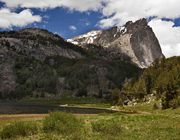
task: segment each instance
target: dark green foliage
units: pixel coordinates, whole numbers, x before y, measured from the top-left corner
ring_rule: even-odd
[[[173,85],[169,85],[168,83],[166,90],[166,92],[165,90],[162,96],[162,103],[163,109],[166,109],[171,107],[175,109],[176,107],[177,109],[178,103],[175,102],[177,102],[178,94],[176,89]]]
[[[22,57],[24,56],[19,56],[16,60],[15,66],[14,68],[15,74],[16,72],[18,86],[17,86],[15,95],[16,95],[17,98],[21,98],[28,95],[32,95],[33,91],[42,92],[56,93],[56,87],[57,77],[56,72],[53,68],[48,65],[36,60],[32,58]]]
[[[140,70],[139,68],[138,68],[134,65],[130,63],[120,61],[120,60],[107,61],[98,59],[89,59],[73,60],[56,56],[58,57],[51,57],[46,59],[45,63],[49,65],[49,60],[53,60],[54,64],[53,66],[50,66],[55,69],[59,77],[65,77],[65,85],[69,85],[64,88],[66,88],[72,90],[76,90],[78,96],[86,96],[89,91],[88,92],[88,87],[97,86],[99,87],[99,93],[101,90],[100,84],[100,80],[103,76],[104,78],[103,82],[105,83],[108,80],[112,84],[108,85],[105,85],[105,88],[109,90],[108,91],[102,91],[102,95],[103,93],[104,92],[108,92],[112,89],[117,88],[121,88],[122,83],[126,78],[130,78],[138,75]]]
[[[81,97],[84,96],[86,97],[87,95],[87,90],[84,88],[80,88],[77,93],[77,96]]]
[[[117,88],[112,90],[111,99],[113,105],[120,103],[121,104],[119,101],[120,97],[120,90]]]
[[[50,113],[50,115],[44,119],[43,124],[43,129],[45,133],[52,133],[54,132],[65,136],[69,136],[76,133],[78,134],[82,133],[83,129],[84,125],[83,127],[83,122],[75,117],[74,115],[66,113],[60,112],[53,112],[55,113]]]
[[[131,82],[126,84],[123,89],[123,93],[124,92],[127,94],[132,94],[132,93],[136,96],[141,94],[139,93],[143,93],[145,95],[154,93],[158,99],[162,99],[162,105],[164,109],[172,107],[174,108],[178,106],[178,99],[180,95],[180,57],[173,57],[168,59],[163,59],[159,61],[155,61],[154,65],[144,70],[143,74],[141,76],[138,80],[136,79],[132,80]]]
[[[107,67],[108,67],[108,72],[107,77],[111,80],[120,88],[122,88],[122,83],[124,83],[125,79],[128,79],[134,77],[138,77],[139,74],[141,70],[136,66],[133,64],[126,62],[124,62],[119,60],[115,60],[113,61],[110,63],[109,63]]]
[[[151,76],[150,75],[146,75],[144,79],[145,80],[145,84],[146,94],[150,94],[151,92],[151,90],[153,86],[153,81]]]
[[[15,138],[19,136],[20,136],[24,137],[33,135],[38,133],[38,128],[36,123],[30,122],[13,122],[15,123],[10,123],[12,124],[8,125],[5,127],[3,129],[0,133],[0,137],[3,139]]]

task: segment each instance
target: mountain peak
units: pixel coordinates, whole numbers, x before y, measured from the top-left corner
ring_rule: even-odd
[[[133,24],[140,26],[144,27],[142,26],[147,26],[148,24],[147,20],[145,18],[141,18],[143,19],[140,19],[134,22],[130,21],[128,21],[125,25],[126,27]]]
[[[140,68],[145,68],[149,66],[153,63],[155,59],[158,59],[164,57],[161,50],[160,44],[153,31],[148,25],[147,19],[143,18],[134,22],[130,21],[128,22],[123,26],[116,26],[106,30],[92,31],[82,35],[76,37],[72,39],[68,39],[67,41],[81,46],[86,47],[86,45],[92,44],[97,46],[101,46],[107,50],[105,51],[108,51],[111,58],[115,58],[123,55],[127,55],[131,60],[133,63],[137,64]]]

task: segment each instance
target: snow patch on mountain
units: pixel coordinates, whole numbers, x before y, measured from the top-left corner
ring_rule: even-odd
[[[127,32],[127,28],[124,26],[117,26],[117,31],[115,35],[114,33],[114,37],[116,37],[118,33],[122,33],[120,34],[123,35]]]
[[[69,39],[66,41],[74,44],[77,45],[92,44],[93,44],[96,39],[101,35],[102,31],[99,31],[96,30],[89,32],[86,34],[81,35],[71,39]]]
[[[67,42],[69,42],[75,45],[78,45],[80,43],[76,41],[75,41],[72,39],[68,39]]]

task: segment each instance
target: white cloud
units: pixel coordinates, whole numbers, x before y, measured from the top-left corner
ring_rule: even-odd
[[[70,30],[74,31],[78,30],[76,29],[78,28],[73,25],[72,24],[69,28]]]
[[[45,9],[50,8],[63,7],[67,8],[71,10],[74,10],[82,12],[87,11],[96,11],[98,10],[103,14],[104,18],[100,21],[100,25],[103,27],[117,25],[115,24],[121,25],[130,20],[134,21],[140,18],[153,16],[157,16],[159,18],[173,18],[180,17],[179,6],[180,8],[180,0],[0,0],[0,1],[5,3],[7,7],[18,8],[16,7],[29,8],[38,8]]]
[[[35,22],[39,22],[41,21],[41,17],[37,15],[33,15],[31,11],[32,10],[27,9],[22,11],[19,13],[17,13],[13,12],[6,8],[2,8],[4,9],[0,9],[0,28],[5,29],[12,28],[14,26],[18,27],[22,27]]]
[[[180,0],[108,0],[106,1],[106,5],[102,10],[102,14],[103,12],[104,17],[99,23],[99,25],[103,28],[105,28],[116,25],[122,25],[126,22],[129,21],[133,21],[137,20],[141,18],[147,18],[153,16],[157,17],[158,18],[171,18],[171,19],[180,17],[180,13],[179,9],[180,5]]]
[[[0,0],[0,1],[5,3],[7,7],[11,7],[14,8],[18,7],[29,8],[38,8],[45,9],[50,8],[63,7],[67,8],[71,10],[74,10],[82,12],[86,11],[91,10],[95,11],[102,7],[102,1],[105,1],[103,0]]]
[[[151,21],[150,21],[149,25],[152,27],[157,37],[158,38],[161,45],[162,50],[165,56],[167,57],[176,56],[180,56],[180,27],[173,27],[174,25],[175,24],[171,21],[163,21],[160,19],[155,19]]]

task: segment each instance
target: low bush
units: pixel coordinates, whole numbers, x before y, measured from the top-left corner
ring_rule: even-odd
[[[23,137],[30,136],[38,133],[38,128],[36,124],[37,123],[29,122],[25,122],[19,121],[21,122],[14,122],[4,127],[0,133],[0,138],[3,139],[8,139],[18,137],[18,136]]]
[[[74,116],[72,114],[60,112],[52,112],[54,113],[50,113],[50,115],[44,119],[43,124],[43,131],[46,133],[54,133],[54,132],[64,136],[68,136],[72,135],[76,133],[76,134],[80,134],[83,130],[83,128],[84,126],[82,121],[78,119]]]
[[[100,120],[92,123],[92,128],[93,132],[100,133],[100,134],[109,135],[114,136],[112,135],[117,135],[121,134],[122,128],[118,120],[116,119],[111,119],[107,120],[103,119],[104,120]]]
[[[174,110],[175,109],[179,107],[179,103],[178,98],[176,99],[171,100],[169,104],[170,104],[170,108],[171,106]]]

